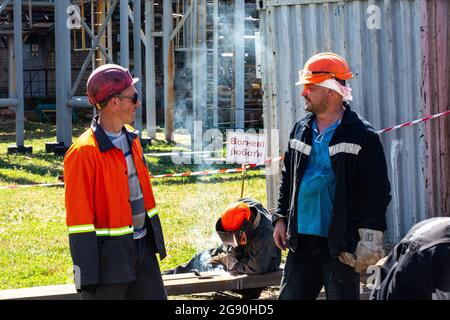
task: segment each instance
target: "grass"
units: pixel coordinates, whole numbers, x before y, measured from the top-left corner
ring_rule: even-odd
[[[0,290],[56,284],[72,283],[71,257],[69,251],[67,231],[65,222],[64,189],[60,187],[35,187],[0,190]],[[226,174],[220,175],[163,179],[154,179],[152,182],[164,233],[168,257],[161,262],[161,269],[166,270],[189,260],[196,251],[216,246],[220,241],[214,230],[215,223],[221,212],[229,203],[240,197],[241,181],[241,174]],[[57,178],[63,171],[63,157],[45,153],[45,142],[56,140],[56,130],[54,125],[26,122],[25,127],[25,146],[33,146],[33,154],[23,155],[7,155],[7,146],[15,144],[14,123],[10,124],[0,123],[0,186],[58,182]],[[147,157],[152,174],[203,170],[207,168],[223,168],[227,165],[174,165],[169,158],[157,158]],[[244,194],[265,203],[266,197],[265,176],[263,170],[253,170],[248,172]],[[165,143],[161,134],[152,146],[146,148],[145,152],[164,152],[184,149],[179,146]],[[76,138],[90,125],[85,123],[76,126],[73,131]]]

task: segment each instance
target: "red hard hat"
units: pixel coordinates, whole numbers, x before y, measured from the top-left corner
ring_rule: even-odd
[[[306,84],[315,84],[320,83],[328,79],[335,79],[346,80],[354,77],[345,59],[337,54],[329,52],[323,52],[315,55],[308,60],[305,64],[304,69],[299,71],[299,80],[295,85]]]
[[[89,101],[92,105],[96,105],[98,103],[103,101],[107,98],[122,91],[139,80],[138,78],[133,78],[127,69],[115,64],[106,64],[95,69],[89,77],[87,83],[87,93]]]
[[[245,203],[240,202],[236,202],[229,205],[222,214],[221,219],[222,226],[225,231],[236,231],[240,229],[245,220],[249,221],[251,216],[251,211],[249,206]]]

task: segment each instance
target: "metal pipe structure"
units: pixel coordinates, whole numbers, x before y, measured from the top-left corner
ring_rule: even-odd
[[[29,27],[32,28],[32,23],[33,25],[32,20],[32,0],[28,0],[28,4],[29,16]]]
[[[108,56],[110,61],[113,61],[113,52],[112,25],[112,19],[108,22],[107,33],[107,40]],[[107,0],[106,5],[106,9],[108,13],[111,9],[111,1],[109,0]]]
[[[108,61],[108,63],[113,63],[113,61],[108,52],[106,48],[100,43],[98,43],[98,47],[103,54],[103,55]],[[84,29],[92,40],[93,41],[95,40],[95,36],[91,30],[83,19],[81,19],[81,23]]]
[[[236,107],[235,116],[235,129],[244,129],[244,122],[245,118],[244,107],[245,74],[245,64],[244,60],[245,56],[245,41],[244,37],[245,33],[245,0],[236,0],[235,5],[234,21],[235,49],[235,53],[234,57],[235,63],[235,109]]]
[[[155,81],[155,42],[152,33],[154,30],[154,0],[145,0],[145,38],[146,42],[145,57],[146,64],[145,62],[146,96],[146,119],[147,137],[156,138],[156,112]]]
[[[92,57],[95,51],[95,49],[98,45],[101,37],[105,31],[108,22],[111,18],[114,10],[119,0],[114,0],[113,5],[112,3],[111,9],[108,13],[105,19],[103,24],[101,26],[98,34],[93,42],[92,46],[85,60],[76,80],[74,85],[73,85],[69,99],[74,96],[75,93],[87,68],[89,61]],[[70,42],[70,37],[69,40]]]
[[[71,109],[68,104],[68,100],[71,94],[71,54],[70,31],[66,24],[66,20],[68,16],[66,11],[70,4],[70,0],[59,0],[55,2],[55,35],[56,71],[56,123],[57,143],[63,143],[65,147],[69,147],[72,142],[72,118]]]
[[[0,14],[1,14],[3,10],[4,10],[11,0],[5,0],[0,6]]]
[[[92,106],[89,102],[87,97],[85,96],[74,96],[76,97],[72,97],[69,101],[69,105],[70,107],[83,108],[92,108]]]
[[[14,44],[15,66],[15,77],[16,81],[15,90],[15,98],[18,99],[18,104],[15,108],[16,122],[16,146],[19,148],[24,146],[24,101],[23,78],[23,53],[22,30],[22,0],[14,0],[13,6],[14,28]]]
[[[93,0],[91,0],[90,10],[91,16],[91,26],[92,26],[94,31],[96,30],[95,25],[95,9],[94,11],[95,5],[95,1]],[[93,71],[96,67],[95,58],[97,49],[96,51],[96,48],[93,56],[92,54],[91,64],[91,68]],[[94,42],[95,44],[95,38],[91,38],[91,48],[95,48]],[[78,87],[78,81],[76,81],[76,87]],[[75,92],[74,93],[75,95]]]
[[[24,0],[24,3],[22,3],[23,6],[34,7],[49,8],[54,7],[54,3],[53,2],[39,1],[29,1],[27,4]],[[8,10],[11,10],[11,5],[13,4],[9,3],[13,0],[4,0],[0,5],[0,13],[2,13],[5,8],[9,7]],[[31,21],[31,16],[30,18],[30,23]]]
[[[197,87],[198,107],[201,117],[202,125],[203,127],[208,125],[207,108],[207,92],[208,88],[207,81],[208,67],[207,58],[208,54],[207,49],[207,38],[206,31],[207,13],[206,0],[200,0],[199,2],[197,18],[197,48],[200,49],[196,51],[197,61],[197,75],[198,85]]]
[[[218,126],[218,0],[214,0],[213,3],[213,61],[213,126],[216,127]]]
[[[19,104],[19,100],[14,98],[3,98],[5,99],[0,99],[0,107],[17,107]]]
[[[134,76],[140,79],[135,85],[138,93],[142,100],[142,66],[141,45],[141,0],[133,0],[133,14],[134,18],[133,25],[133,45],[134,47],[133,51],[134,55]],[[139,137],[142,137],[142,107],[138,107],[136,111],[136,117],[134,123],[134,125],[138,132]]]
[[[192,3],[184,13],[183,17],[182,18],[178,23],[175,28],[172,32],[170,36],[170,41],[174,40],[174,39],[181,29],[185,24],[186,21],[190,16],[192,12],[193,8],[197,7],[196,6],[196,0],[193,0]]]
[[[133,22],[134,24],[134,14],[130,7],[128,7],[128,16],[132,24]],[[141,40],[145,47],[145,35],[143,30],[141,28],[140,32],[140,36]]]
[[[174,98],[173,75],[174,69],[173,62],[174,64],[173,53],[173,42],[169,40],[173,29],[172,12],[172,1],[163,1],[163,47],[164,81],[164,99],[165,121],[164,125],[165,127],[165,135],[166,141],[173,141],[173,108]]]
[[[12,36],[8,36],[8,44],[7,42],[8,48],[8,89],[9,97],[13,97],[14,96],[15,88],[15,73],[14,52],[14,37]]]
[[[206,114],[207,100],[207,57],[206,34],[206,0],[198,0],[196,8],[193,8],[191,23],[192,39],[192,51],[191,55],[192,59],[192,102],[194,126],[193,138],[194,140],[194,151],[202,151],[203,129],[206,124],[207,119]],[[193,162],[197,163],[201,160],[195,157]]]
[[[128,0],[120,0],[120,64],[122,67],[129,68],[129,42],[128,7]]]

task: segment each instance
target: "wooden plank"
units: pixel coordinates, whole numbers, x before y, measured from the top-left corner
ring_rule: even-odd
[[[279,285],[281,278],[281,271],[258,275],[248,275],[244,274],[236,275],[232,275],[226,272],[221,273],[215,272],[202,272],[200,276],[196,276],[194,273],[190,273],[170,275],[164,275],[163,280],[168,296],[176,295],[233,290]],[[73,284],[66,284],[64,285],[58,285],[7,290],[0,291],[0,300],[9,299],[79,299],[78,295]]]
[[[226,272],[201,272],[199,277],[193,273],[187,273],[162,276],[168,296],[210,292],[215,292],[231,290],[238,290],[254,288],[260,288],[280,285],[283,269],[277,271],[263,274],[253,275],[241,274],[233,275]],[[62,299],[67,300],[80,299],[73,284],[65,284],[63,285],[57,285],[19,289],[5,290],[0,291],[0,300],[11,299],[30,299],[57,300]],[[366,284],[367,278],[371,274],[361,274],[361,282]],[[365,288],[362,297],[367,298],[369,291]],[[319,295],[318,299],[324,299],[324,291]],[[384,260],[380,260],[377,266],[380,266]]]

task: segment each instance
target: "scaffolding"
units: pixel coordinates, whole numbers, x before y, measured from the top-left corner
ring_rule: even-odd
[[[33,8],[41,6],[54,9],[56,104],[56,142],[48,142],[45,149],[49,152],[60,150],[64,153],[72,142],[72,108],[92,108],[85,96],[77,96],[76,93],[89,67],[95,68],[106,63],[115,63],[130,68],[130,33],[133,38],[132,74],[142,80],[143,70],[141,52],[144,47],[145,71],[145,89],[141,80],[135,85],[140,97],[145,90],[146,126],[148,138],[142,138],[142,108],[138,108],[134,125],[141,139],[156,138],[156,127],[155,38],[162,37],[162,52],[164,83],[164,124],[166,141],[173,141],[174,113],[176,108],[175,65],[180,62],[178,54],[184,52],[184,64],[190,69],[192,113],[195,128],[191,128],[192,136],[200,142],[205,129],[220,126],[220,110],[234,111],[234,119],[229,119],[236,129],[244,129],[244,86],[245,68],[244,62],[245,46],[244,32],[245,8],[245,0],[236,0],[234,4],[233,30],[231,34],[233,41],[234,88],[231,101],[226,108],[219,106],[221,100],[219,86],[220,37],[219,22],[220,15],[219,0],[164,0],[157,3],[153,0],[88,0],[28,1],[28,7],[19,0],[4,0],[0,5],[0,12],[13,2],[14,24],[14,33],[8,36],[9,80],[10,86],[8,99],[0,99],[0,106],[8,106],[14,109],[16,117],[16,145],[10,152],[32,151],[24,147],[24,105],[22,37],[26,33],[22,24],[22,6],[29,11],[28,27],[33,28],[32,15]],[[76,77],[72,80],[71,52],[84,51],[86,56]],[[119,9],[119,36],[115,37],[112,16]],[[68,22],[74,13],[69,8],[78,7],[79,21],[69,27]],[[157,17],[161,18],[162,31],[155,31],[155,21]],[[115,39],[119,42],[119,52],[113,52]],[[160,9],[162,4],[162,14],[155,14],[155,7]],[[145,24],[143,31],[141,17],[142,10]]]

